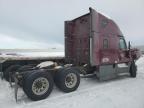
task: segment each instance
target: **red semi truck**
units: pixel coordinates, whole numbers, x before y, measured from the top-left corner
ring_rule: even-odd
[[[127,46],[124,36],[121,31],[117,25],[113,20],[108,18],[100,13],[91,8],[90,7],[90,12],[84,15],[74,19],[70,21],[65,21],[65,57],[58,57],[38,59],[26,58],[7,58],[5,61],[3,57],[3,62],[1,62],[1,68],[3,64],[4,72],[2,69],[4,76],[7,80],[11,82],[15,82],[15,96],[17,100],[17,94],[18,86],[22,87],[24,91],[29,98],[33,100],[40,100],[48,97],[51,92],[53,88],[54,82],[58,88],[64,92],[70,92],[75,91],[78,87],[80,83],[80,74],[87,75],[91,74],[96,75],[99,80],[108,80],[116,77],[122,73],[128,73],[132,77],[136,77],[136,73],[137,69],[135,62],[140,56],[138,49],[132,49],[130,44]]]

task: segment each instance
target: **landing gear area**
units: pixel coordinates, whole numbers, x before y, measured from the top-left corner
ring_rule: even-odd
[[[10,82],[10,85],[15,84],[14,86],[15,88],[15,98],[17,102],[17,98],[18,88],[21,87],[22,87],[24,92],[28,97],[29,98],[34,101],[41,100],[47,98],[51,93],[53,89],[53,87],[55,84],[57,88],[58,86],[58,89],[66,93],[72,92],[76,90],[79,86],[80,82],[80,72],[79,68],[74,67],[70,65],[66,65],[58,66],[58,64],[50,61],[47,62],[38,64],[37,66],[29,65],[22,66],[18,65],[12,65],[7,69],[5,74],[4,77],[6,80]]]

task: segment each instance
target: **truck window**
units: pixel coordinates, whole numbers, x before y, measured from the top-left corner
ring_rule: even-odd
[[[119,43],[119,48],[122,49],[127,49],[125,41],[123,38],[120,38]]]
[[[103,47],[104,49],[108,48],[108,41],[109,40],[105,39],[103,41]]]

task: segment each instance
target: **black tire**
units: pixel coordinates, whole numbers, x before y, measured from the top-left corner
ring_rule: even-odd
[[[59,70],[55,75],[54,77],[55,79],[55,83],[57,87],[61,90],[66,93],[74,91],[77,89],[80,83],[80,70],[76,68],[72,67],[67,67],[69,68],[64,68]],[[73,84],[74,83],[73,85],[68,87],[68,85],[66,85],[66,81],[67,79],[65,78],[68,78],[68,75],[72,75],[73,77],[74,78],[70,78],[70,79],[67,83],[69,84],[71,80]],[[75,83],[74,81],[75,79]]]
[[[52,91],[54,82],[53,83],[53,79],[50,73],[46,72],[43,72],[39,70],[34,70],[36,71],[28,72],[26,75],[25,73],[23,85],[23,89],[26,94],[31,100],[35,101],[44,99],[48,97]],[[45,89],[44,86],[42,85],[42,80],[47,81],[43,83],[44,85],[45,83]],[[34,90],[34,88],[38,89],[40,90],[40,91]],[[42,88],[43,89],[44,88],[44,91],[41,91]],[[39,89],[39,87],[38,86],[42,87]],[[42,93],[37,93],[40,92]]]
[[[34,70],[31,68],[35,67],[32,65],[26,65],[19,67],[17,70],[17,72],[22,73],[22,72],[26,72],[27,74],[27,71]],[[19,82],[18,83],[21,88],[23,85],[23,79],[19,79]]]
[[[22,87],[24,92],[27,92],[25,91],[27,88],[25,86],[26,81],[28,77],[30,77],[31,74],[35,72],[37,72],[37,70],[34,70],[30,71],[26,71],[24,72],[22,80],[19,85]]]
[[[13,80],[12,76],[8,76],[10,75],[10,71],[12,75],[15,73],[20,66],[21,65],[12,65],[6,69],[4,73],[4,78],[8,81],[9,81],[9,77],[11,77],[11,81],[14,82],[14,78]]]
[[[137,67],[134,61],[131,63],[130,70],[130,76],[134,78],[136,77],[137,73]]]

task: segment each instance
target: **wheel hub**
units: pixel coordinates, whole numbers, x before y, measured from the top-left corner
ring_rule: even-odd
[[[38,81],[37,83],[36,81],[35,87],[37,88],[41,88],[42,86],[42,82]]]
[[[35,79],[32,85],[32,90],[34,94],[38,95],[42,95],[47,92],[47,91],[49,88],[49,82],[46,78],[42,77]]]
[[[77,77],[74,73],[70,73],[66,76],[65,80],[65,84],[67,88],[72,88],[76,85],[77,81]]]

